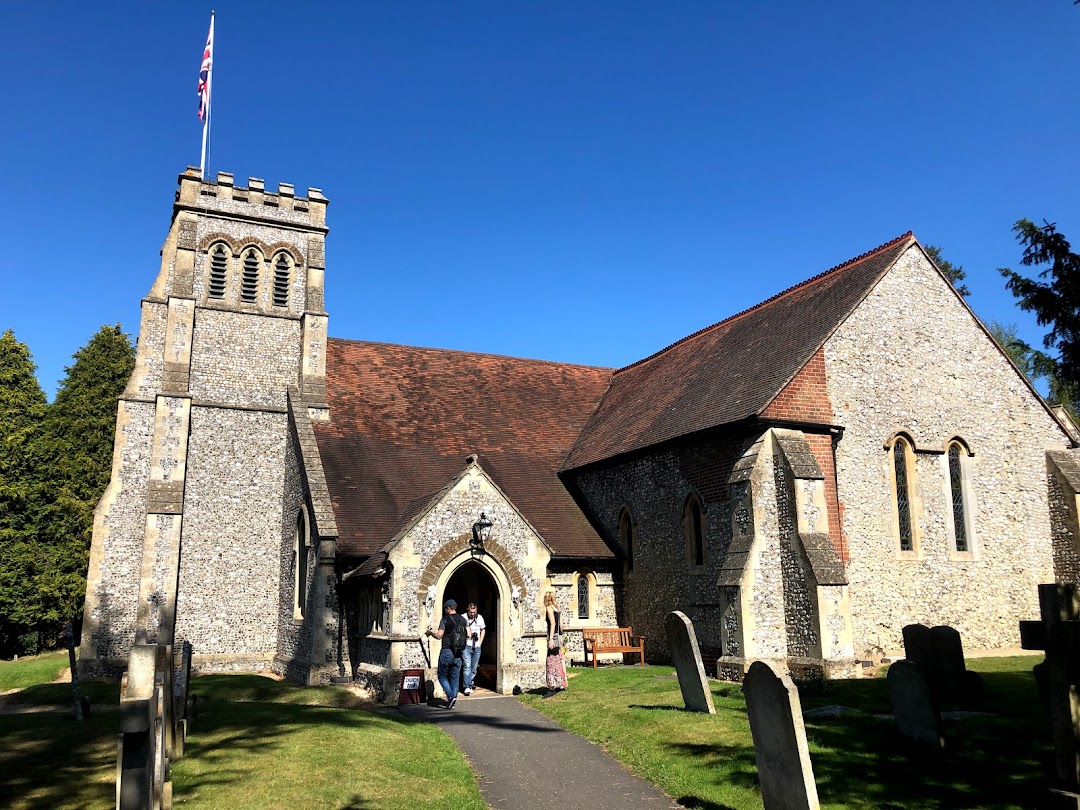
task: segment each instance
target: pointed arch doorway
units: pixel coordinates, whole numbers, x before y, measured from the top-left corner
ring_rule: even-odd
[[[453,598],[458,604],[459,613],[464,614],[469,603],[475,602],[486,623],[486,632],[475,682],[477,686],[495,690],[497,682],[499,637],[501,618],[499,590],[491,574],[485,566],[475,561],[470,561],[463,564],[453,573],[445,586],[443,600]]]

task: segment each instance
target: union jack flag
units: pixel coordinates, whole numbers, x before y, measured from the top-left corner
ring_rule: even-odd
[[[212,16],[208,35],[201,64],[197,92],[199,97],[198,118],[205,123],[209,108],[210,96],[210,74],[212,69],[214,21]]]

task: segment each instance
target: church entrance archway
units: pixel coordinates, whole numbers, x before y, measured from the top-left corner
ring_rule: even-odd
[[[458,613],[464,614],[469,603],[476,603],[480,614],[484,617],[486,625],[485,641],[482,645],[480,663],[475,681],[476,685],[491,689],[496,689],[498,666],[499,632],[502,621],[500,606],[499,590],[492,576],[486,567],[475,561],[470,561],[461,565],[451,576],[444,589],[443,601],[452,598],[458,603]]]

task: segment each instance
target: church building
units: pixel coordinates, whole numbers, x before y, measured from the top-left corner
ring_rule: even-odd
[[[142,303],[136,368],[118,406],[112,479],[95,512],[80,656],[84,675],[117,673],[134,641],[191,642],[198,671],[275,671],[308,684],[348,677],[392,701],[405,668],[431,669],[439,650],[423,634],[440,619],[443,601],[476,602],[488,625],[478,682],[502,693],[543,683],[546,638],[542,596],[552,590],[563,617],[569,658],[582,660],[581,628],[631,625],[646,641],[647,660],[667,661],[664,616],[674,609],[689,615],[711,672],[738,680],[753,659],[767,659],[797,676],[844,677],[902,647],[901,628],[909,623],[948,624],[959,630],[967,651],[1019,647],[1018,620],[1038,617],[1037,584],[1080,580],[1080,453],[1065,417],[1053,412],[1005,354],[909,232],[623,368],[615,369],[329,337],[324,287],[327,198],[316,188],[299,197],[291,185],[237,184],[227,172],[207,181],[191,168],[181,176],[159,271]]]

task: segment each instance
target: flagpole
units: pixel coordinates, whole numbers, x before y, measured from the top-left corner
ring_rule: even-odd
[[[206,95],[207,99],[203,131],[200,164],[200,179],[206,180],[205,172],[207,161],[209,138],[210,119],[212,114],[212,93],[213,55],[214,12],[212,10],[211,15],[209,40],[210,44],[210,62],[207,75],[207,90]]]

